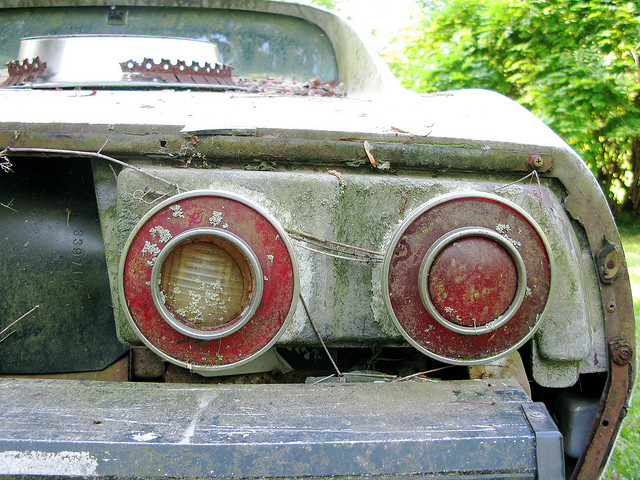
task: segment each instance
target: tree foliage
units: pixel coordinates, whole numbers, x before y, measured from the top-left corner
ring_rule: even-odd
[[[496,90],[518,101],[538,115],[576,149],[587,162],[600,182],[615,211],[626,209],[640,214],[640,59],[640,6],[636,1],[602,0],[458,0],[437,1],[421,0],[421,18],[404,35],[405,48],[386,57],[393,69],[407,87],[421,91],[478,87]]]

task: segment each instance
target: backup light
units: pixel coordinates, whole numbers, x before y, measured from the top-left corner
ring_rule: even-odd
[[[260,302],[263,289],[263,276],[260,264],[254,252],[241,238],[225,230],[214,228],[195,228],[182,233],[170,241],[157,257],[151,276],[151,285],[154,302],[162,317],[172,326],[186,335],[196,338],[209,339],[223,337],[239,329],[253,316]]]

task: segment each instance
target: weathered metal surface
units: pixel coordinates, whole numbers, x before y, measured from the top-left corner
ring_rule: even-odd
[[[237,92],[185,92],[181,95],[166,91],[78,92],[32,91],[28,93],[10,89],[0,89],[0,99],[13,114],[5,117],[8,122],[29,118],[30,123],[54,123],[58,125],[77,123],[118,127],[121,123],[155,126],[146,132],[154,132],[157,126],[172,125],[187,133],[228,147],[237,146],[231,158],[245,157],[268,150],[286,150],[271,157],[271,161],[287,160],[287,151],[305,153],[311,161],[314,153],[319,154],[318,162],[330,162],[331,148],[358,149],[359,166],[371,165],[373,171],[384,172],[385,164],[377,158],[378,140],[395,143],[399,162],[403,163],[404,155],[412,150],[421,150],[420,144],[431,145],[433,166],[440,170],[455,169],[468,162],[470,171],[510,171],[516,167],[529,174],[526,161],[531,152],[549,156],[557,146],[544,125],[533,121],[519,106],[496,94],[482,91],[466,91],[451,93],[445,97],[429,96],[416,98],[406,93],[374,101],[359,97],[322,97],[278,96],[278,115],[274,115],[273,99],[265,95],[244,95]],[[380,168],[373,167],[367,158],[362,142],[347,140],[351,138],[367,139]],[[442,120],[452,110],[460,112],[459,118]],[[400,133],[391,127],[401,124],[408,133]],[[505,162],[505,169],[496,169],[496,161]],[[477,115],[477,111],[490,111],[491,117]],[[452,161],[445,161],[454,151],[458,154]],[[239,139],[233,137],[235,131],[245,133]],[[215,111],[224,111],[226,115],[211,115]],[[223,138],[207,138],[207,134],[227,137]],[[395,169],[395,162],[388,158],[391,168]],[[324,140],[333,140],[336,144],[324,144]],[[541,142],[551,143],[542,149]]]
[[[121,297],[128,319],[143,341],[153,350],[165,358],[181,366],[198,371],[218,370],[245,363],[267,350],[282,332],[295,309],[298,287],[298,270],[285,233],[273,218],[251,203],[230,194],[207,191],[200,191],[176,196],[154,207],[133,230],[125,247],[120,268]],[[172,237],[197,228],[220,228],[244,240],[254,253],[261,268],[263,277],[261,298],[254,315],[239,327],[222,337],[208,340],[180,331],[163,318],[152,296],[151,280],[155,262]],[[192,324],[192,328],[208,332],[227,328],[227,324],[209,327]]]
[[[234,169],[195,170],[160,167],[144,168],[190,189],[209,188],[236,193],[264,207],[287,227],[379,252],[386,250],[391,236],[409,214],[437,196],[468,188],[468,183],[446,174],[436,178],[412,176],[410,187],[403,176],[368,175],[353,171],[341,170],[345,188],[341,193],[339,179],[323,171],[306,170],[263,172]],[[301,288],[312,314],[324,339],[337,345],[371,343],[379,345],[400,342],[402,338],[392,322],[382,301],[382,265],[345,261],[303,249],[296,240],[294,245],[301,267]],[[591,341],[587,327],[589,311],[581,292],[581,271],[575,263],[575,245],[561,218],[543,213],[534,195],[539,189],[515,184],[504,192],[503,196],[521,205],[545,226],[547,236],[552,245],[556,265],[563,273],[563,282],[558,282],[549,312],[563,329],[564,335],[559,339],[554,328],[540,335],[544,340],[544,353],[552,360],[569,356],[581,360],[590,354],[592,348],[602,370],[606,361],[605,353],[600,357],[598,340]],[[122,171],[118,181],[118,226],[127,234],[150,207],[132,197],[132,193],[143,186],[163,191],[161,184],[132,171]],[[300,343],[317,341],[302,308],[298,308],[293,323],[280,341]],[[553,197],[553,185],[543,179],[542,195],[548,212],[560,210],[563,206]],[[475,182],[475,186],[484,192],[495,190],[509,180],[491,177],[492,182]]]
[[[572,475],[573,480],[589,480],[598,477],[604,468],[614,444],[616,435],[620,427],[627,410],[635,375],[632,363],[613,360],[621,358],[618,349],[622,348],[631,355],[623,355],[627,360],[633,357],[633,351],[629,343],[621,339],[610,342],[610,350],[609,375],[605,389],[595,417],[594,423],[585,448]]]
[[[567,188],[568,194],[565,200],[566,207],[571,216],[581,223],[584,228],[594,256],[594,263],[598,269],[595,254],[609,242],[616,244],[620,268],[617,278],[611,283],[600,282],[600,294],[604,317],[605,337],[610,349],[613,342],[626,342],[629,352],[634,352],[636,347],[634,312],[629,275],[619,235],[612,215],[596,181],[575,153],[567,153],[565,162],[560,167],[556,161],[555,173]],[[621,365],[613,361],[611,349],[609,353],[607,385],[602,395],[599,407],[588,442],[589,447],[584,452],[572,474],[572,478],[583,479],[595,478],[601,473],[608,458],[627,409],[636,373],[635,369],[637,364],[632,355],[631,362]]]
[[[620,256],[618,252],[618,248],[610,242],[605,241],[603,247],[595,254],[595,259],[601,283],[612,283],[620,272]]]
[[[52,162],[44,160],[26,163],[14,159],[11,173],[0,172],[0,192],[4,206],[0,207],[0,236],[2,247],[0,254],[0,316],[3,327],[38,303],[40,308],[13,328],[15,332],[0,343],[0,373],[52,373],[100,370],[111,364],[128,349],[116,339],[111,298],[104,254],[104,245],[93,193],[90,165],[80,160],[65,159]]]
[[[563,479],[565,475],[563,445],[563,438],[550,416],[544,404],[540,402],[523,404],[522,408],[530,425],[534,432],[536,441],[536,461],[538,469],[538,478],[559,479]]]
[[[532,218],[528,218],[498,197],[469,193],[437,198],[417,211],[404,222],[395,235],[385,259],[383,284],[384,298],[405,338],[426,354],[448,362],[461,363],[478,363],[502,356],[516,348],[533,335],[547,307],[552,281],[552,254],[546,240]],[[467,258],[468,252],[460,252],[461,245],[446,236],[465,228],[484,228],[514,245],[524,265],[524,272],[516,271],[509,254],[500,252],[500,262],[496,261],[495,252],[491,250],[489,256],[472,251],[479,258],[488,258],[491,265],[477,264],[478,258]],[[455,252],[445,258],[454,277],[439,273],[440,262],[436,263],[436,271],[423,272],[423,265],[433,247],[444,238],[446,243],[438,254],[445,255],[450,249]],[[506,287],[493,284],[496,278],[507,279],[511,268],[513,270],[509,298],[500,301],[496,289]],[[526,271],[526,290],[518,304],[514,304],[516,285]],[[503,319],[489,315],[489,304],[497,304],[500,310],[492,313],[500,315],[513,306],[511,314]],[[432,311],[425,302],[425,295],[431,295],[443,312]],[[488,242],[491,247],[504,248],[492,239]],[[448,303],[448,295],[456,297],[455,306]],[[488,245],[484,242],[478,247],[486,250]],[[421,283],[429,284],[421,292]]]
[[[100,152],[123,159],[135,159],[137,163],[160,159],[181,165],[189,159],[195,168],[201,165],[200,159],[206,159],[208,166],[218,166],[230,161],[247,163],[258,168],[261,162],[268,162],[272,169],[294,165],[323,165],[347,168],[360,168],[365,172],[390,175],[416,170],[444,173],[449,172],[476,171],[491,174],[496,172],[522,174],[527,173],[526,158],[532,146],[504,149],[499,145],[453,145],[431,138],[356,131],[357,135],[369,137],[379,164],[390,163],[390,170],[382,171],[371,166],[361,143],[341,140],[354,134],[346,129],[329,132],[305,132],[305,138],[289,138],[288,133],[270,129],[242,129],[224,128],[209,133],[179,134],[180,127],[172,125],[132,125],[128,124],[98,125],[78,131],[78,127],[71,124],[59,125],[51,132],[51,125],[33,124],[16,139],[15,132],[21,128],[19,123],[6,123],[0,132],[0,141],[2,146],[56,148],[91,151],[101,150],[106,138],[110,139]],[[300,104],[297,108],[306,109],[308,105]],[[370,113],[363,109],[362,117]],[[16,157],[25,153],[15,152]],[[123,116],[131,114],[123,111]]]
[[[0,380],[0,475],[80,475],[84,476],[253,478],[321,476],[372,476],[467,475],[471,478],[537,478],[551,480],[563,477],[536,476],[536,430],[531,428],[521,408],[522,403],[540,411],[516,385],[495,380],[428,383],[324,385],[197,385],[125,384]],[[553,424],[545,412],[549,428]]]

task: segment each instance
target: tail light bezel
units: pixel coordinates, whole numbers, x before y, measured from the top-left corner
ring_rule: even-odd
[[[299,269],[295,252],[283,227],[270,213],[252,201],[234,193],[214,190],[193,190],[175,195],[154,206],[142,216],[127,238],[120,259],[118,283],[121,306],[129,325],[144,344],[165,360],[198,373],[209,374],[238,367],[258,358],[275,344],[290,324],[295,311],[299,294]],[[260,270],[252,273],[259,276],[262,284],[258,306],[251,304],[224,334],[209,338],[199,338],[191,332],[183,332],[177,329],[161,315],[156,303],[162,301],[159,291],[153,299],[152,286],[158,281],[160,265],[169,252],[160,257],[172,240],[192,235],[196,238],[204,232],[222,237],[259,262]],[[156,241],[154,247],[147,248],[145,244],[151,237],[151,231],[159,225],[168,230],[164,236],[164,242]],[[218,205],[213,213],[211,205]],[[246,248],[238,246],[246,243]]]
[[[530,340],[539,328],[552,300],[555,271],[551,247],[543,231],[531,214],[514,202],[496,194],[476,191],[460,191],[439,196],[425,203],[409,215],[395,232],[386,251],[382,269],[382,293],[387,312],[395,326],[409,344],[424,354],[441,362],[457,365],[483,364],[503,357],[516,350]],[[486,331],[480,331],[474,327],[470,329],[458,326],[453,329],[439,318],[434,318],[418,290],[425,280],[424,270],[429,261],[425,258],[430,248],[434,252],[440,248],[437,244],[445,245],[451,242],[451,233],[457,231],[461,232],[479,229],[496,230],[486,219],[470,218],[452,219],[452,228],[441,227],[442,233],[434,233],[434,238],[421,247],[422,255],[411,271],[415,273],[415,278],[408,276],[402,280],[415,295],[408,299],[398,300],[400,290],[391,285],[399,278],[394,266],[398,258],[410,254],[419,257],[420,253],[404,251],[405,235],[417,235],[415,231],[418,220],[424,222],[427,215],[442,205],[465,200],[475,200],[506,209],[523,222],[536,237],[535,242],[544,257],[540,262],[547,271],[546,284],[540,287],[543,298],[539,300],[538,311],[529,315],[528,324],[522,324],[519,328],[522,333],[516,338],[510,338],[508,346],[497,346],[494,337],[504,333],[515,316],[519,323],[523,304],[531,305],[531,293],[525,282],[523,296],[522,285],[518,285],[516,298],[504,314],[487,325]],[[477,348],[477,355],[441,353],[447,348],[441,346],[448,341],[453,345],[471,344],[470,349]],[[503,237],[498,243],[505,248],[505,242],[515,242],[505,232],[495,232],[494,238]],[[524,264],[528,269],[533,262],[529,252],[521,252],[516,249],[524,259]],[[408,319],[416,311],[418,320]],[[423,337],[415,335],[420,327]],[[409,321],[416,323],[411,327],[407,326]],[[518,257],[513,257],[517,266]],[[517,303],[519,308],[510,308]]]

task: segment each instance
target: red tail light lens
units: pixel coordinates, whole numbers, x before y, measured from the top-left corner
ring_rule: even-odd
[[[156,206],[143,217],[129,237],[120,263],[121,299],[129,322],[145,344],[169,361],[204,373],[234,367],[254,359],[273,345],[294,312],[298,293],[298,278],[297,265],[285,231],[270,215],[249,201],[228,193],[196,191],[175,196]]]
[[[446,328],[462,334],[477,335],[493,331],[511,319],[521,305],[526,292],[526,270],[523,259],[515,246],[501,235],[494,231],[484,228],[467,227],[458,229],[444,235],[430,247],[422,261],[419,273],[419,285],[420,295],[424,305],[431,316]]]
[[[536,222],[519,206],[498,196],[489,194],[458,194],[443,197],[422,207],[404,222],[394,237],[385,258],[383,290],[388,310],[397,326],[408,341],[425,354],[445,362],[463,364],[481,363],[507,354],[521,345],[535,333],[546,308],[551,290],[552,260],[547,240]]]

